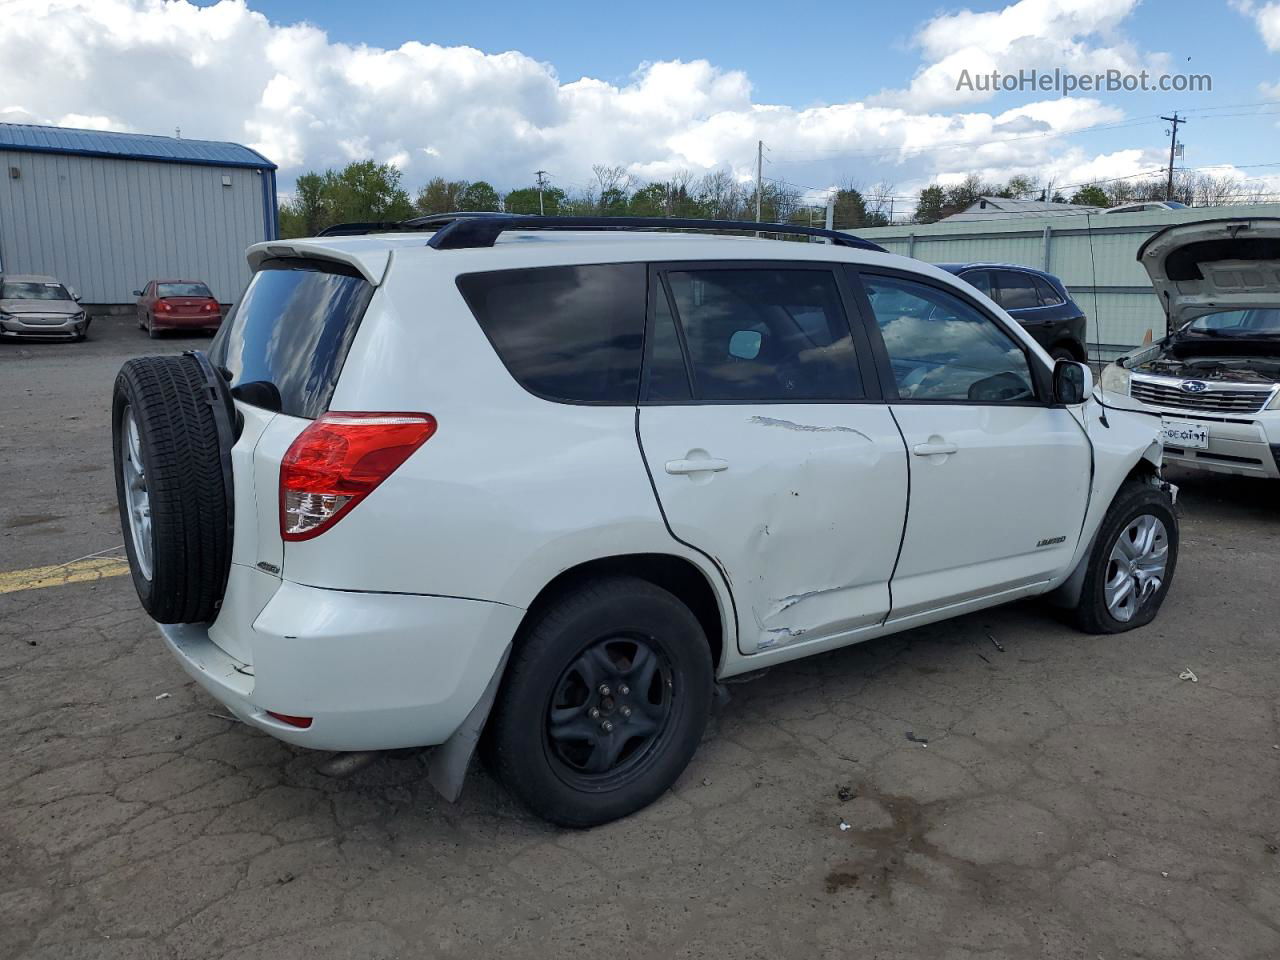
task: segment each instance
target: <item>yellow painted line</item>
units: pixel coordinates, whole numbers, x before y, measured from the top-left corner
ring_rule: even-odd
[[[36,567],[20,570],[0,572],[0,594],[72,584],[128,574],[130,569],[126,559],[115,557],[98,557],[79,560],[67,564]]]

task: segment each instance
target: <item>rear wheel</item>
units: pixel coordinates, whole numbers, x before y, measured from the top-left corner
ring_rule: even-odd
[[[676,596],[642,579],[621,577],[593,582],[551,604],[526,630],[516,647],[489,724],[486,743],[497,773],[509,789],[541,817],[563,826],[586,827],[610,821],[644,808],[672,785],[692,756],[703,734],[711,700],[713,670],[708,643],[697,619]]]
[[[113,441],[118,507],[134,585],[145,610],[161,623],[207,622],[214,618],[224,590],[230,561],[229,501],[217,423],[203,370],[194,356],[146,357],[126,361],[116,379],[113,400]]]
[[[1117,633],[1145,625],[1156,616],[1169,589],[1176,567],[1179,543],[1179,530],[1170,497],[1152,482],[1134,481],[1122,487],[1103,521],[1092,551],[1075,617],[1078,626],[1089,633]]]

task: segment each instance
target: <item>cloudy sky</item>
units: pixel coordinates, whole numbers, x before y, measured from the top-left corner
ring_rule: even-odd
[[[697,3],[651,0],[619,9],[597,3],[532,4],[262,0],[195,3],[140,0],[0,0],[0,121],[45,123],[232,140],[250,145],[278,163],[285,191],[297,174],[370,156],[400,166],[411,189],[434,175],[492,180],[501,190],[527,184],[541,167],[570,192],[591,180],[591,164],[623,165],[643,179],[726,167],[742,177],[753,175],[757,139],[767,144],[765,176],[814,190],[846,182],[890,182],[901,195],[974,172],[995,180],[1022,172],[1067,185],[1152,171],[1168,160],[1164,115],[1175,109],[1188,116],[1185,164],[1280,189],[1280,2],[1270,0],[1021,0],[1017,2],[777,3]],[[1212,92],[991,92],[955,88],[962,75],[1030,69],[1212,75]]]

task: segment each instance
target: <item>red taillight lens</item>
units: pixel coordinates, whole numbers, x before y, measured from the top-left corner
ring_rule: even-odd
[[[156,312],[166,312],[172,309],[169,303],[163,300],[157,300],[154,308]]]
[[[218,310],[218,304],[215,302],[209,302],[203,305],[202,309],[207,312],[214,312]]]
[[[268,710],[264,712],[272,718],[295,727],[303,729],[309,728],[312,724],[314,718],[292,715],[288,715]]]
[[[310,424],[294,441],[282,459],[280,476],[281,532],[284,541],[308,540],[327,530],[392,473],[435,433],[438,424],[432,415],[416,413],[329,413]]]

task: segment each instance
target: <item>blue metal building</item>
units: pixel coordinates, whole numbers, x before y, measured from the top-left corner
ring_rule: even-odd
[[[233,143],[18,124],[0,124],[0,273],[51,274],[76,289],[87,304],[122,304],[134,301],[131,291],[154,279],[203,279],[222,302],[235,302],[249,277],[244,252],[248,244],[278,238],[275,165],[252,149]]]

